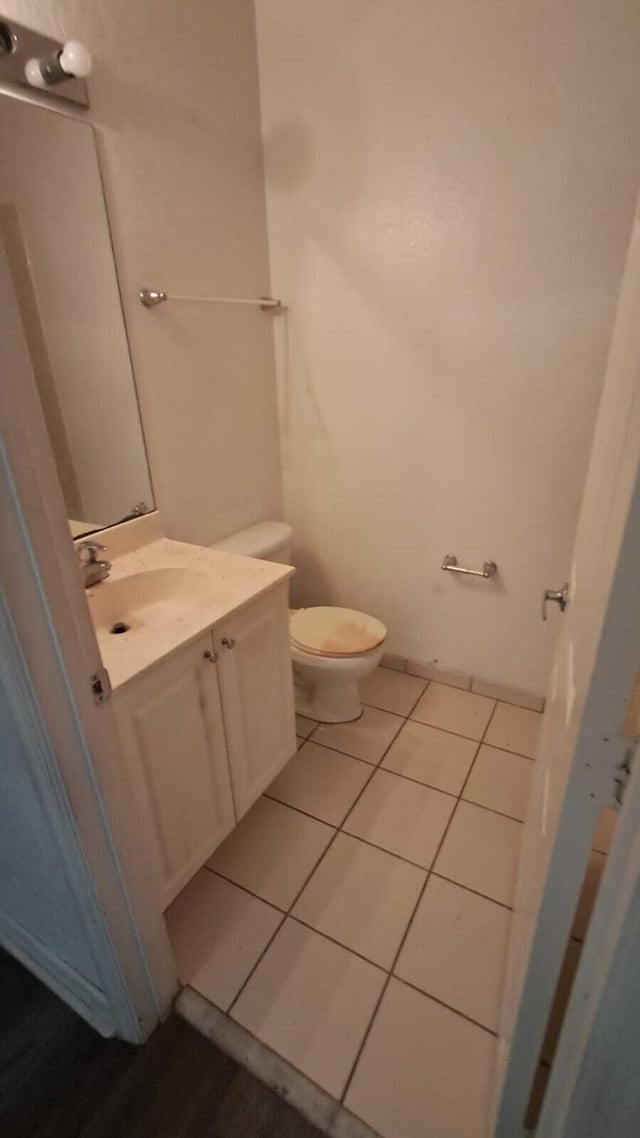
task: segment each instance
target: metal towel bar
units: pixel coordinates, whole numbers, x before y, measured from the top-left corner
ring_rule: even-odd
[[[143,288],[138,292],[139,299],[143,306],[151,308],[169,300],[202,303],[225,304],[235,304],[259,307],[263,311],[269,311],[275,314],[283,312],[285,307],[281,301],[272,297],[250,298],[224,297],[194,296],[178,294],[168,294],[164,291],[150,288]]]
[[[497,564],[493,561],[486,561],[483,565],[482,570],[471,569],[459,566],[456,555],[446,554],[441,565],[442,570],[480,577],[485,579],[494,577],[497,573],[498,569]]]

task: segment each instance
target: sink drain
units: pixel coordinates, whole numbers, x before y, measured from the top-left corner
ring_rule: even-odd
[[[111,634],[120,634],[124,633],[129,630],[130,626],[122,621],[118,621],[112,625],[110,630]]]

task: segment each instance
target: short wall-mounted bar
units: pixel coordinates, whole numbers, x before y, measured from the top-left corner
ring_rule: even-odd
[[[456,555],[446,554],[441,565],[441,570],[455,572],[487,579],[495,576],[498,571],[498,565],[493,561],[486,561],[483,565],[482,570],[471,569],[459,566]]]
[[[259,307],[263,311],[269,311],[275,314],[283,312],[285,307],[280,300],[267,297],[246,299],[242,298],[195,296],[173,294],[169,296],[166,292],[147,288],[142,288],[139,292],[139,298],[144,307],[152,308],[168,300],[200,303],[237,304]]]

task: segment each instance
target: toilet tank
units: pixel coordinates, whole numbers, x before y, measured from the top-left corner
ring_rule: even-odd
[[[287,565],[291,564],[292,527],[286,523],[278,521],[268,521],[258,523],[235,533],[220,541],[213,544],[211,548],[228,552],[257,558]]]

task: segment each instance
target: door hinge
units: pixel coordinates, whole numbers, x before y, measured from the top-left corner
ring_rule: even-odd
[[[96,672],[90,675],[90,684],[95,704],[100,704],[109,700],[111,693],[111,685],[109,675],[107,669],[103,667]]]
[[[622,763],[616,767],[613,779],[615,785],[614,796],[618,805],[622,805],[624,797],[631,773],[635,747],[628,747],[625,753]]]

